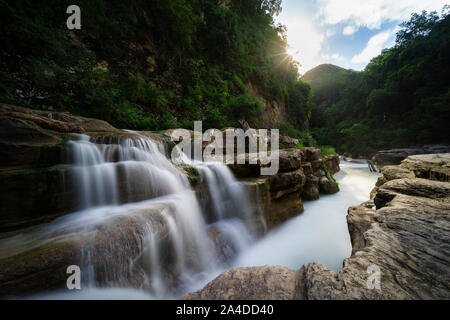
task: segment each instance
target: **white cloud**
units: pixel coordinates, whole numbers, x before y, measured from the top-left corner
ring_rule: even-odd
[[[423,10],[431,11],[435,10],[439,12],[446,3],[447,0],[352,0],[318,0],[319,10],[318,18],[323,24],[332,25],[340,23],[346,23],[347,25],[344,30],[345,35],[350,34],[351,30],[355,32],[361,27],[366,27],[370,29],[379,29],[383,23],[397,21],[408,20],[413,12],[419,12]]]
[[[328,61],[332,60],[337,61],[341,61],[345,59],[338,53],[334,53],[332,54],[322,54],[321,56],[324,60]]]
[[[301,65],[300,72],[304,72],[324,62],[320,54],[322,49],[322,44],[325,38],[323,34],[317,31],[313,25],[304,19],[293,20],[285,23],[288,27],[287,33],[289,45],[293,48],[293,56],[295,60],[299,61]]]
[[[346,35],[350,35],[354,34],[357,30],[358,29],[352,26],[346,26],[343,30],[343,34]]]
[[[325,35],[328,39],[329,38],[335,35],[337,32],[335,28],[329,28],[325,31]]]
[[[366,46],[361,53],[360,53],[352,57],[352,62],[356,64],[361,63],[367,63],[374,57],[380,54],[385,45],[394,33],[395,33],[396,29],[389,29],[391,30],[384,31],[377,34],[370,38]]]

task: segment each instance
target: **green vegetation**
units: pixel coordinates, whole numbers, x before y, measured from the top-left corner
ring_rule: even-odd
[[[341,95],[347,84],[355,79],[359,76],[360,72],[349,70],[330,64],[322,64],[310,70],[303,75],[302,79],[308,82],[311,86],[313,94],[313,101],[314,107],[312,110],[312,114],[310,124],[313,127],[318,127],[323,123],[324,117],[323,115],[326,108],[330,107],[341,99]]]
[[[75,114],[103,119],[118,127],[131,129],[154,130],[178,127],[192,128],[194,120],[204,120],[204,128],[235,126],[238,119],[245,119],[255,128],[261,123],[261,99],[283,103],[291,126],[301,130],[310,116],[310,86],[299,79],[297,65],[286,53],[286,31],[283,26],[274,24],[273,16],[281,11],[281,0],[160,0],[156,1],[136,0],[127,1],[111,0],[81,0],[76,3],[81,9],[81,30],[70,31],[66,27],[66,8],[73,2],[49,0],[40,1],[22,0],[12,1],[0,0],[0,5],[4,8],[3,27],[0,37],[2,57],[0,68],[0,101],[35,108],[68,111]],[[261,97],[254,96],[248,89],[249,84],[262,93]]]
[[[280,123],[279,126],[280,134],[288,136],[299,139],[300,140],[300,144],[304,146],[316,146],[317,143],[309,131],[310,130],[299,130],[295,128],[292,124],[288,123]]]
[[[322,156],[332,155],[336,155],[337,154],[335,148],[331,146],[318,146],[318,147],[321,151]]]
[[[325,173],[327,178],[330,182],[334,182],[337,186],[339,189],[339,184],[336,180],[331,172],[327,166],[323,161],[321,164],[321,168]]]
[[[334,103],[317,110],[318,121],[313,122],[312,132],[319,144],[334,145],[338,151],[346,151],[358,153],[368,153],[385,148],[408,146],[419,144],[449,142],[448,126],[450,119],[450,16],[446,7],[441,16],[435,12],[429,13],[413,14],[411,20],[400,25],[402,29],[397,33],[396,45],[384,51],[370,62],[362,73],[349,73],[345,87],[330,93],[329,100]],[[313,90],[322,79],[339,78],[343,79],[342,71],[333,74],[309,76]]]

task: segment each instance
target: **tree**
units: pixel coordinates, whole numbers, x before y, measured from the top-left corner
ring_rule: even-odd
[[[410,20],[402,23],[399,26],[403,28],[396,34],[396,40],[397,44],[403,44],[413,40],[419,37],[423,37],[428,35],[431,30],[436,24],[440,19],[440,18],[436,11],[429,13],[424,10],[421,14],[413,13]]]

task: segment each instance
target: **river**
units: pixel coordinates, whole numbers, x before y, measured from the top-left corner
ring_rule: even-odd
[[[334,176],[339,184],[340,192],[332,195],[321,195],[319,201],[309,201],[304,203],[304,213],[289,220],[276,229],[270,232],[250,248],[242,252],[235,263],[236,266],[282,265],[293,269],[298,269],[304,264],[317,261],[322,263],[332,270],[337,271],[341,268],[343,259],[350,256],[352,248],[346,220],[347,208],[368,200],[370,192],[380,174],[370,172],[366,163],[352,163],[341,160],[341,171]]]
[[[320,201],[304,202],[305,212],[289,220],[258,239],[245,236],[251,220],[249,216],[250,207],[241,184],[235,180],[228,168],[221,164],[189,163],[196,167],[206,182],[207,191],[213,205],[208,214],[197,202],[186,178],[165,158],[163,148],[146,137],[139,135],[137,139],[126,139],[117,146],[106,141],[89,141],[89,137],[81,136],[79,141],[73,142],[69,153],[71,161],[69,168],[77,178],[75,182],[79,185],[81,210],[1,241],[0,247],[9,249],[2,254],[9,255],[64,238],[71,234],[82,236],[99,232],[98,227],[124,217],[139,226],[132,238],[119,241],[113,240],[107,243],[109,253],[102,258],[98,258],[96,251],[83,250],[81,262],[89,272],[88,281],[83,282],[82,290],[60,291],[32,296],[31,299],[175,299],[184,293],[199,289],[223,271],[236,266],[280,265],[296,269],[309,262],[317,261],[323,263],[333,270],[338,271],[344,259],[350,256],[351,246],[346,220],[347,209],[368,199],[370,191],[379,175],[368,171],[367,164],[342,162],[341,171],[334,175],[340,186],[340,192],[333,195],[321,195]],[[176,275],[172,278],[168,277],[163,252],[158,249],[160,240],[156,238],[159,229],[155,229],[155,216],[167,226],[170,250],[174,261],[171,272]],[[133,280],[142,277],[146,290],[126,289],[117,287],[131,273]],[[136,238],[141,248],[140,256],[132,259]],[[107,280],[108,287],[98,286],[95,280],[99,275]],[[148,220],[145,215],[149,207],[154,211]],[[216,246],[207,234],[215,233]],[[223,261],[217,261],[214,256],[222,255]],[[216,252],[217,240],[220,244],[220,253]],[[178,283],[175,289],[172,283]]]
[[[351,255],[352,247],[346,219],[347,211],[350,206],[355,206],[369,199],[370,192],[375,185],[376,181],[381,174],[370,172],[365,161],[355,162],[348,162],[341,159],[340,166],[341,170],[334,176],[339,184],[340,191],[332,195],[320,195],[320,201],[305,201],[303,213],[287,221],[277,228],[269,232],[247,249],[241,252],[233,264],[234,267],[271,265],[284,266],[294,269],[299,269],[302,265],[312,262],[318,262],[322,263],[332,270],[337,272],[341,269],[343,260]],[[209,281],[205,281],[191,289],[199,289]],[[216,273],[207,280],[211,280],[220,273]]]

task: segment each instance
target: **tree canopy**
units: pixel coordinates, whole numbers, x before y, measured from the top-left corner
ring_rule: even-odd
[[[82,29],[73,31],[65,28],[66,8],[73,2],[49,0],[40,1],[22,0],[12,1],[0,0],[5,10],[4,28],[0,36],[3,57],[0,66],[0,101],[37,108],[51,108],[104,119],[119,127],[134,129],[156,130],[174,127],[192,127],[193,120],[204,120],[204,127],[218,127],[235,126],[237,119],[245,118],[252,126],[258,126],[261,119],[261,101],[249,93],[248,84],[256,86],[266,99],[285,103],[291,124],[298,127],[305,123],[310,112],[309,86],[298,77],[297,65],[286,53],[286,38],[282,27],[274,24],[273,16],[281,12],[281,0],[132,0],[127,2],[116,0],[81,0],[76,3],[81,7]]]
[[[450,121],[450,17],[446,8],[442,14],[422,12],[421,14],[413,14],[410,20],[401,24],[401,29],[397,34],[395,46],[382,52],[370,62],[362,73],[350,78],[339,93],[339,99],[333,104],[328,106],[319,114],[320,120],[313,128],[313,133],[319,143],[335,145],[339,151],[346,151],[368,153],[384,148],[395,147],[405,147],[429,143],[449,142],[448,125]]]

